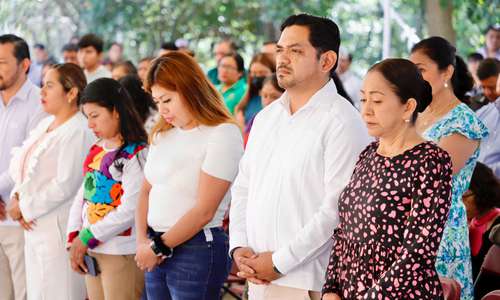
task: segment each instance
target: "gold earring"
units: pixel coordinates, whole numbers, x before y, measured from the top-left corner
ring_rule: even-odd
[[[409,123],[410,121],[410,119],[405,119],[404,121],[405,123]]]
[[[444,86],[446,88],[448,88],[448,84],[447,81],[445,81]]]

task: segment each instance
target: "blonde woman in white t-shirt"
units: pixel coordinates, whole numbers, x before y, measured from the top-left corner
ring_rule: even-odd
[[[152,131],[150,152],[145,167],[145,179],[138,206],[136,219],[137,235],[137,249],[136,260],[139,267],[147,272],[145,276],[147,296],[149,300],[164,299],[183,300],[220,299],[221,288],[227,276],[231,263],[228,253],[228,238],[222,227],[222,222],[230,200],[229,188],[237,173],[239,161],[243,151],[243,144],[241,132],[225,107],[222,98],[206,77],[194,59],[180,52],[171,52],[153,61],[146,78],[146,89],[151,92],[161,118]]]

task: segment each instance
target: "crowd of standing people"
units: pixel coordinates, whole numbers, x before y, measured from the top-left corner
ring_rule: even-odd
[[[28,43],[14,34],[0,35],[0,248],[0,299],[92,299],[167,299],[178,300],[221,299],[224,282],[233,267],[247,283],[250,300],[293,299],[443,299],[442,278],[451,279],[460,286],[462,300],[479,299],[491,290],[484,287],[500,278],[481,276],[481,264],[499,238],[488,239],[500,230],[500,99],[500,29],[497,24],[486,29],[486,47],[468,56],[467,63],[458,55],[454,46],[442,37],[428,37],[414,45],[406,58],[389,58],[372,65],[362,80],[349,69],[354,56],[341,48],[340,28],[331,19],[299,13],[284,20],[278,42],[266,42],[247,67],[233,40],[223,39],[213,47],[217,66],[205,73],[185,41],[163,44],[157,57],[144,57],[136,64],[123,59],[123,45],[114,42],[105,58],[103,39],[90,33],[62,49],[64,63],[58,65],[41,44],[34,45],[37,61],[32,63]]]

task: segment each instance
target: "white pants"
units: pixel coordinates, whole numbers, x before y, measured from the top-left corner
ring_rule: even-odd
[[[0,226],[0,299],[5,300],[26,300],[26,284],[24,252],[24,236],[23,229],[19,226]]]
[[[25,243],[26,271],[28,294],[28,300],[81,300],[86,298],[86,294],[84,277],[71,269],[69,259],[69,254],[65,247],[65,236],[67,219],[56,214],[49,214],[37,220],[35,225],[32,231],[25,231]]]
[[[319,292],[311,291],[288,287],[271,284],[267,285],[256,285],[249,282],[249,300],[280,300],[284,299],[291,300],[321,300],[321,293]]]

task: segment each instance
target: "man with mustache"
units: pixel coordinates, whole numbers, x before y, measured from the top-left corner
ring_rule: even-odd
[[[23,39],[11,34],[0,35],[0,151],[0,299],[26,299],[26,283],[24,261],[24,235],[23,230],[19,224],[8,217],[6,213],[6,207],[9,202],[13,182],[9,175],[8,171],[12,148],[20,146],[29,133],[45,115],[42,109],[40,101],[40,90],[27,77],[30,65],[30,57],[28,45]],[[23,222],[22,217],[19,221]]]
[[[358,112],[347,100],[339,96],[331,77],[336,68],[340,42],[339,29],[332,20],[305,14],[289,16],[281,26],[281,36],[277,45],[277,74],[279,85],[286,89],[285,93],[256,116],[244,155],[240,163],[239,173],[232,187],[232,201],[230,215],[230,253],[241,271],[237,274],[250,280],[249,295],[251,300],[269,299],[319,299],[330,250],[333,231],[338,222],[337,201],[340,193],[348,182],[359,154],[369,141],[368,135]]]

